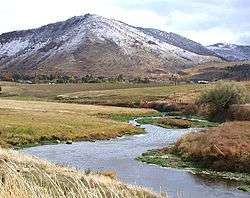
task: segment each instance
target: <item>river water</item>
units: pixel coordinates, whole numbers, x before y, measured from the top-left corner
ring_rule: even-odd
[[[99,171],[104,170],[112,170],[116,172],[119,179],[125,182],[146,187],[159,192],[167,192],[169,197],[178,198],[250,198],[250,193],[245,193],[237,190],[235,184],[231,184],[227,182],[219,182],[201,178],[187,171],[169,168],[164,168],[154,165],[150,165],[134,160],[134,158],[140,155],[144,152],[150,149],[160,148],[175,142],[179,138],[183,135],[195,129],[166,129],[161,127],[150,125],[144,125],[141,127],[145,128],[145,134],[130,136],[124,136],[120,138],[110,140],[91,142],[77,142],[70,145],[63,144],[39,146],[31,148],[24,149],[23,152],[57,163],[86,170],[87,169]],[[131,124],[135,124],[135,121],[131,121]]]

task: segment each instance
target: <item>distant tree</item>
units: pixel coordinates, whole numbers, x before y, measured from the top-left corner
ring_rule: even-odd
[[[177,85],[178,82],[180,78],[181,77],[177,74],[172,74],[169,79],[170,81],[174,83],[174,85]]]
[[[8,81],[13,81],[13,77],[11,73],[8,72],[4,74],[3,79],[3,80]]]
[[[124,80],[124,78],[122,74],[120,74],[118,75],[116,80],[119,82],[123,82]]]

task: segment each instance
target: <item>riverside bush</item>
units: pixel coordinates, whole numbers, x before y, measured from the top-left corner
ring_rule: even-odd
[[[234,82],[228,82],[220,81],[212,88],[201,93],[201,94],[198,98],[197,103],[199,106],[203,106],[204,108],[208,108],[209,119],[214,120],[220,121],[224,121],[228,115],[229,111],[231,105],[240,104],[244,104],[249,100],[246,89],[243,85],[237,84]]]

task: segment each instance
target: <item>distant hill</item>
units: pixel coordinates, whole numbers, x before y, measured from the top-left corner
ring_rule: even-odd
[[[218,44],[211,45],[206,48],[211,51],[212,51],[220,56],[226,60],[231,61],[241,61],[250,60],[250,46],[237,45],[233,44],[217,43]]]
[[[245,81],[250,80],[250,61],[240,61],[242,62],[236,61],[238,62],[231,62],[211,63],[207,63],[195,66],[191,68],[183,70],[184,76],[188,79],[195,81],[205,80],[210,81],[215,81],[223,79],[226,80],[230,80]]]
[[[74,17],[64,21],[51,24],[35,29],[5,33],[0,36],[0,70],[1,74],[8,73],[17,73],[30,76],[55,74],[62,75],[70,75],[81,76],[89,74],[100,76],[115,76],[121,74],[127,77],[135,76],[155,78],[163,78],[183,69],[192,67],[194,65],[214,61],[221,61],[217,54],[198,43],[173,33],[169,33],[154,29],[150,29],[131,26],[120,21],[109,19],[96,15],[87,14],[83,16]]]

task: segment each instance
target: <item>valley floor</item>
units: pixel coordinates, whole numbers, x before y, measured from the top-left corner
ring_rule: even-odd
[[[158,116],[160,112],[150,109],[128,108],[113,106],[139,107],[149,103],[163,101],[167,102],[192,104],[197,95],[202,91],[211,87],[211,85],[201,85],[195,84],[172,86],[174,85],[144,85],[98,84],[36,85],[28,85],[8,83],[1,83],[2,90],[0,96],[0,147],[19,147],[37,145],[41,143],[48,143],[71,140],[86,140],[93,141],[99,139],[109,139],[128,134],[134,134],[143,132],[142,130],[128,124],[127,122],[130,118],[146,116]],[[115,184],[109,179],[103,183],[99,182],[103,176],[91,176],[91,178],[73,170],[60,167],[53,165],[48,165],[40,160],[22,156],[14,152],[0,149],[0,167],[9,172],[3,172],[3,174],[13,176],[7,178],[2,176],[1,193],[7,197],[12,197],[7,193],[11,192],[20,193],[16,197],[24,197],[28,194],[34,193],[39,197],[50,197],[54,188],[57,188],[55,197],[81,197],[80,194],[86,192],[90,193],[88,197],[92,197],[100,195],[104,197],[115,192],[119,193],[125,188],[126,197],[131,197],[131,193],[136,193],[132,197],[155,197],[157,196],[144,190],[135,191],[124,185],[120,186]],[[205,151],[208,152],[211,146],[216,145],[214,148],[229,157],[240,154],[242,160],[246,159],[246,165],[249,165],[249,151],[247,150],[249,146],[249,122],[243,122],[239,123],[234,123],[227,128],[209,129],[215,131],[212,133],[203,133],[199,136],[191,135],[189,139],[184,138],[179,146],[179,151],[182,155],[186,155],[190,154],[189,159],[193,156],[192,152],[197,152],[198,159]],[[168,127],[174,124],[178,126],[191,126],[195,123],[180,122],[175,120],[161,120],[156,124]],[[65,193],[66,188],[72,195],[57,196]],[[111,186],[116,189],[109,189],[113,192],[106,191],[106,185]],[[250,82],[244,82],[248,90],[250,90]],[[35,169],[36,165],[41,162],[41,168]],[[223,145],[217,142],[210,141],[222,140]],[[33,175],[33,180],[30,181],[28,175]],[[73,194],[76,187],[78,195]],[[88,186],[87,189],[82,189],[83,185]],[[199,151],[207,144],[207,148]],[[25,189],[24,192],[15,189]],[[40,182],[45,176],[44,183]],[[55,171],[59,177],[54,176]],[[166,161],[168,157],[161,159]],[[97,183],[91,183],[97,179]],[[232,131],[227,135],[228,130]],[[30,171],[32,174],[25,174]],[[122,197],[120,193],[117,197]],[[72,178],[78,178],[76,181]],[[37,190],[42,188],[41,192]],[[204,159],[207,159],[205,154]],[[73,185],[71,186],[68,181]]]
[[[158,111],[147,109],[139,109],[116,107],[95,106],[91,105],[70,104],[50,102],[30,101],[21,101],[1,99],[0,102],[0,145],[5,147],[16,146],[34,145],[48,141],[52,142],[70,140],[87,140],[106,139],[113,138],[127,134],[141,133],[143,130],[128,124],[129,118],[151,115],[158,115]]]

